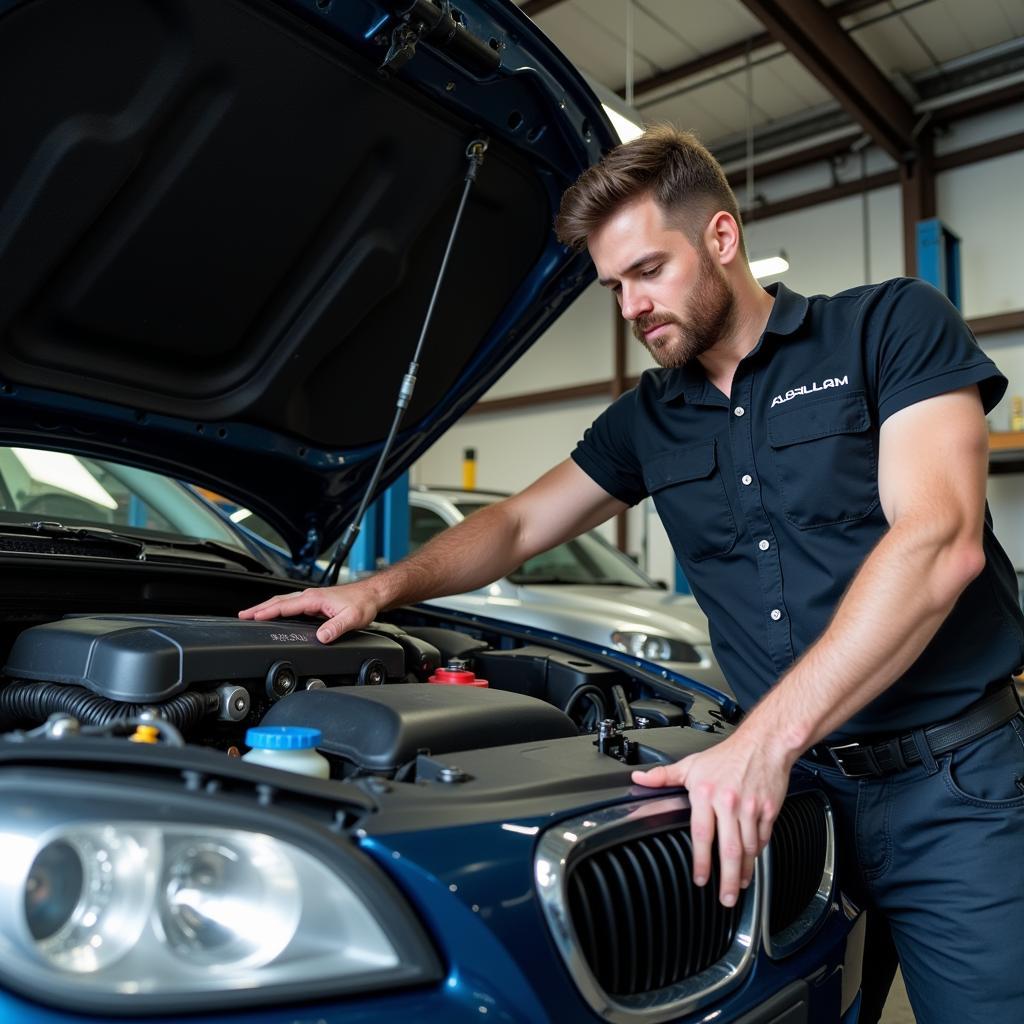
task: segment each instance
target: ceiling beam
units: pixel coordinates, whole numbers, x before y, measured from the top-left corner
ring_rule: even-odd
[[[808,133],[808,145],[800,149],[791,149],[774,158],[768,153],[754,159],[756,179],[760,181],[775,175],[848,154],[858,138],[855,127],[851,126],[852,134],[819,142],[812,142],[822,132]],[[1024,82],[932,110],[933,124],[947,125],[966,117],[1024,102]],[[1019,151],[1022,147],[1018,142],[1018,134],[998,139],[993,143],[979,144],[978,151],[988,154],[985,158]],[[971,161],[970,149],[934,157],[935,172],[944,171]],[[739,165],[737,160],[730,162],[715,154],[727,168],[727,180],[735,191],[746,184],[746,168]]]
[[[911,106],[839,24],[829,10],[816,0],[743,0],[744,5],[760,20],[775,39],[783,44],[869,134],[875,142],[901,164],[912,157],[918,146],[915,130],[917,119]]]
[[[784,173],[823,160],[828,160],[849,153],[858,136],[848,135],[841,138],[810,146],[777,158],[755,162],[755,175],[757,180],[777,174]],[[744,168],[727,174],[728,183],[735,191],[746,185],[748,171]]]
[[[756,35],[710,52],[642,80],[634,84],[634,98],[675,83],[722,64],[766,48],[777,41],[768,31]],[[880,4],[880,0],[841,0],[827,10],[829,15],[837,19]],[[624,89],[619,89],[617,94],[624,97]]]
[[[815,206],[851,195],[901,183],[901,169],[893,169],[854,179],[824,188],[759,205],[751,209],[740,209],[744,224]],[[1024,152],[1024,132],[1008,135],[983,143],[933,157],[931,161],[933,171],[937,173],[975,164],[1014,153]]]
[[[1019,102],[1024,101],[1024,81],[1000,88],[933,110],[933,120],[939,124],[946,124],[957,119],[973,116]]]

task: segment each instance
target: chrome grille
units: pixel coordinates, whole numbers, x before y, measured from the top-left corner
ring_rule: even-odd
[[[718,899],[717,849],[713,853],[713,867],[710,882],[701,888],[692,883],[693,850],[688,832],[680,826],[618,843],[579,860],[569,875],[569,912],[586,961],[599,985],[612,996],[635,995],[661,989],[700,973],[722,959],[733,942],[740,919],[740,907],[724,908]]]
[[[775,823],[768,853],[767,918],[768,922],[766,945],[770,953],[776,957],[786,955],[808,938],[823,917],[830,899],[834,866],[834,836],[831,810],[821,793],[809,792],[791,796],[786,801]]]
[[[535,859],[535,880],[541,905],[557,947],[580,991],[598,1016],[615,1024],[656,1024],[683,1016],[723,995],[747,974],[758,942],[762,908],[760,863],[736,908],[722,908],[717,899],[719,880],[716,850],[712,879],[703,888],[692,883],[692,848],[687,826],[689,804],[683,797],[667,797],[615,806],[550,827],[540,838]]]

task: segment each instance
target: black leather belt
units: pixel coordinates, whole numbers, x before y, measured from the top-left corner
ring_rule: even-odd
[[[855,778],[887,775],[902,771],[922,760],[913,733],[884,740],[869,740],[831,746],[820,744],[811,748],[803,755],[803,759],[839,769],[846,777]],[[936,757],[952,751],[1004,725],[1022,710],[1015,688],[1011,683],[970,706],[964,713],[955,719],[925,727],[923,733],[931,753]]]

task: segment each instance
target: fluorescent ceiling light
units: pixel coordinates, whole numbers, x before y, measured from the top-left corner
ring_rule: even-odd
[[[790,265],[784,253],[760,259],[751,260],[749,264],[751,271],[756,280],[781,274],[788,270]]]
[[[638,111],[625,103],[621,97],[589,75],[584,74],[585,79],[597,97],[622,142],[630,141],[643,134],[642,118]]]
[[[603,108],[611,121],[621,141],[628,142],[642,135],[644,130],[640,125],[605,103],[601,103]]]
[[[67,453],[17,448],[11,448],[12,452],[32,479],[39,483],[50,486],[80,497],[92,503],[111,510],[117,510],[117,503],[75,456]]]

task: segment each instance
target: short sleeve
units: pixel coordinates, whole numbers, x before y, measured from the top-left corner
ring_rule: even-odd
[[[880,423],[901,409],[929,398],[974,384],[978,385],[986,414],[995,406],[1006,390],[1007,381],[992,361],[982,351],[960,314],[941,292],[921,280],[903,279],[895,283],[892,291],[875,310],[870,336],[876,346],[877,400]]]
[[[574,462],[603,489],[617,499],[631,506],[636,504],[647,495],[633,440],[637,395],[635,388],[623,394],[597,418],[578,443],[571,456]]]

